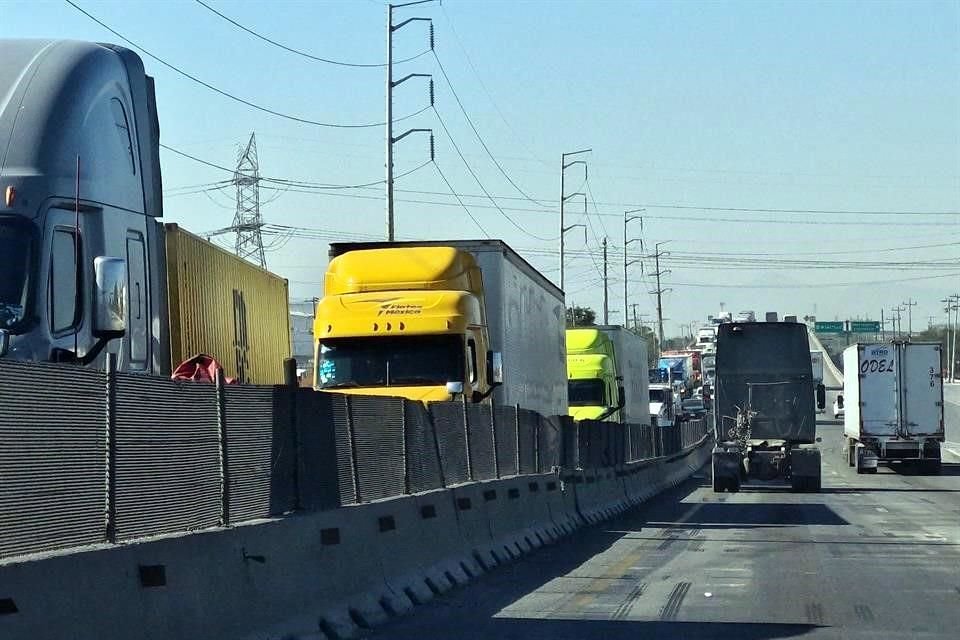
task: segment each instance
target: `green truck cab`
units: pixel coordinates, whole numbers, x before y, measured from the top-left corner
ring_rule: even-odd
[[[606,333],[597,328],[585,328],[581,329],[567,329],[566,336],[569,414],[576,420],[593,420],[620,421],[619,413],[624,404],[624,390],[617,372],[615,349],[614,343]]]

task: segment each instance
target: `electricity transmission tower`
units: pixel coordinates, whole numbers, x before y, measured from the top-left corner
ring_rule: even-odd
[[[236,255],[262,267],[267,268],[261,232],[263,222],[260,211],[259,180],[259,169],[255,133],[251,133],[248,144],[239,157],[234,177],[236,189],[236,212],[231,230],[236,234],[235,247]]]

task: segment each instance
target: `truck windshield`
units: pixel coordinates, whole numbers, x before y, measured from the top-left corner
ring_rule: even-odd
[[[453,335],[341,338],[323,340],[320,345],[316,379],[320,388],[407,386],[430,386],[443,385],[451,381],[464,381],[464,355],[463,338]]]
[[[31,238],[28,226],[22,223],[0,220],[0,282],[0,329],[10,329],[19,323],[24,317],[27,296]]]
[[[568,380],[568,402],[569,406],[605,406],[606,402],[604,396],[604,385],[603,380],[599,379]]]

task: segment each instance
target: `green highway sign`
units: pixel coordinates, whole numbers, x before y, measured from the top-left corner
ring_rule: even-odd
[[[815,333],[843,333],[845,322],[841,321],[836,321],[834,322],[815,322]]]
[[[850,332],[855,333],[880,333],[880,323],[877,321],[856,321],[852,320],[849,321],[850,327]]]

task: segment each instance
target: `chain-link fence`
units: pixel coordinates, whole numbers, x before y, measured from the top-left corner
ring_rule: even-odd
[[[575,422],[566,416],[545,417],[523,408],[446,402],[423,404],[398,398],[323,393],[299,388],[193,383],[54,365],[0,361],[0,526],[0,558],[48,550],[194,530],[277,516],[296,510],[320,510],[484,480],[572,468],[614,467],[639,460],[674,454],[700,441],[707,430],[706,421],[692,421],[668,428],[591,421]]]

